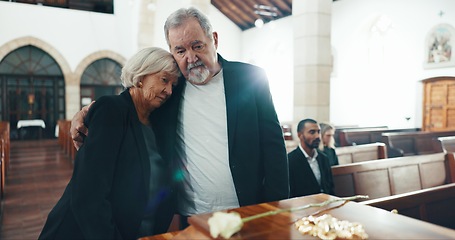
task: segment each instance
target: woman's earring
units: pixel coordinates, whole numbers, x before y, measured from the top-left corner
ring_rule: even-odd
[[[139,81],[138,86],[140,88],[142,88],[143,84],[141,81]]]

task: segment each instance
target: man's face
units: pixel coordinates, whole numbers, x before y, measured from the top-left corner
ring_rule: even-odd
[[[298,134],[298,136],[300,140],[302,146],[306,146],[311,149],[317,148],[319,145],[321,140],[320,137],[320,129],[319,125],[320,124],[307,122],[308,123],[305,123],[304,127]]]
[[[219,72],[221,68],[217,60],[216,50],[218,41],[216,32],[213,33],[213,40],[206,35],[196,19],[190,19],[178,27],[169,29],[168,38],[169,36],[170,51],[175,59],[184,77],[190,82],[194,84],[201,85],[207,83],[215,74]]]

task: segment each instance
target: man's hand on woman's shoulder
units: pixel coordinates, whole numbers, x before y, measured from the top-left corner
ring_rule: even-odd
[[[84,141],[84,139],[88,134],[88,129],[84,124],[84,120],[88,113],[89,109],[94,102],[93,100],[89,105],[83,107],[80,111],[76,113],[72,119],[71,123],[70,132],[72,140],[74,145],[77,150],[81,147]]]

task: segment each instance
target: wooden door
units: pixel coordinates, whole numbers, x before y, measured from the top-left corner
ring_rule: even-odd
[[[442,131],[455,129],[455,77],[437,77],[423,80],[424,86],[423,123],[422,129],[425,131]]]

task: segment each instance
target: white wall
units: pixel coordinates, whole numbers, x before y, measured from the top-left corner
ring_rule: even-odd
[[[138,11],[139,1],[115,0],[114,14],[107,14],[42,6],[0,1],[0,46],[6,43],[22,37],[31,36],[39,39],[54,47],[68,62],[73,71],[84,58],[93,53],[103,50],[109,50],[117,53],[124,57],[128,58],[137,51]],[[241,30],[232,23],[219,11],[215,7],[211,6],[206,14],[212,22],[214,29],[219,32],[220,38],[219,52],[229,59],[240,59],[240,38]],[[175,0],[171,1],[156,0],[155,23],[154,45],[168,50],[164,35],[163,25],[169,14],[181,7],[189,7],[188,0]]]
[[[257,65],[265,69],[268,75],[271,92],[278,116],[280,121],[285,122],[289,122],[293,120],[293,41],[293,32],[292,17],[288,17],[266,24],[261,28],[255,28],[244,31],[242,35],[242,61]]]
[[[4,2],[0,2],[0,46],[8,42],[22,37],[31,36],[39,39],[47,43],[52,46],[63,55],[68,62],[73,71],[81,60],[93,53],[102,50],[108,50],[116,52],[125,57],[129,55],[132,50],[131,40],[132,35],[128,28],[125,27],[130,19],[127,15],[124,10],[129,10],[122,7],[116,10],[116,15],[65,9],[27,4]],[[122,18],[122,22],[116,21],[116,16]]]
[[[455,27],[455,0],[342,0],[332,3],[332,28],[331,37],[334,62],[331,80],[330,114],[332,123],[339,125],[351,125],[355,124],[363,126],[386,125],[393,127],[422,127],[422,86],[419,80],[437,76],[455,76],[455,67],[444,68],[424,69],[423,65],[425,57],[425,40],[428,33],[436,24],[448,23]],[[260,65],[270,71],[281,71],[276,75],[269,75],[274,101],[281,121],[299,121],[292,119],[292,81],[293,72],[292,65],[293,54],[292,43],[292,16],[275,22],[275,31],[267,27],[245,31],[242,37],[242,60]],[[369,32],[372,26],[382,15],[385,20],[390,20],[390,29],[381,37],[375,37]],[[445,13],[441,18],[438,14],[441,10]],[[277,46],[284,47],[277,52]],[[410,117],[409,122],[404,118]]]
[[[455,27],[455,0],[343,0],[333,3],[332,20],[332,43],[334,50],[334,70],[331,82],[331,121],[338,124],[385,125],[393,127],[421,127],[422,121],[422,87],[420,80],[430,77],[439,76],[455,76],[455,67],[446,68],[424,69],[423,64],[426,57],[425,52],[426,48],[425,40],[429,31],[436,25],[442,23],[448,23]],[[388,30],[378,37],[373,36],[371,29],[372,25],[382,17]],[[446,13],[441,17],[437,14],[441,11]],[[406,122],[405,117],[412,117]]]

